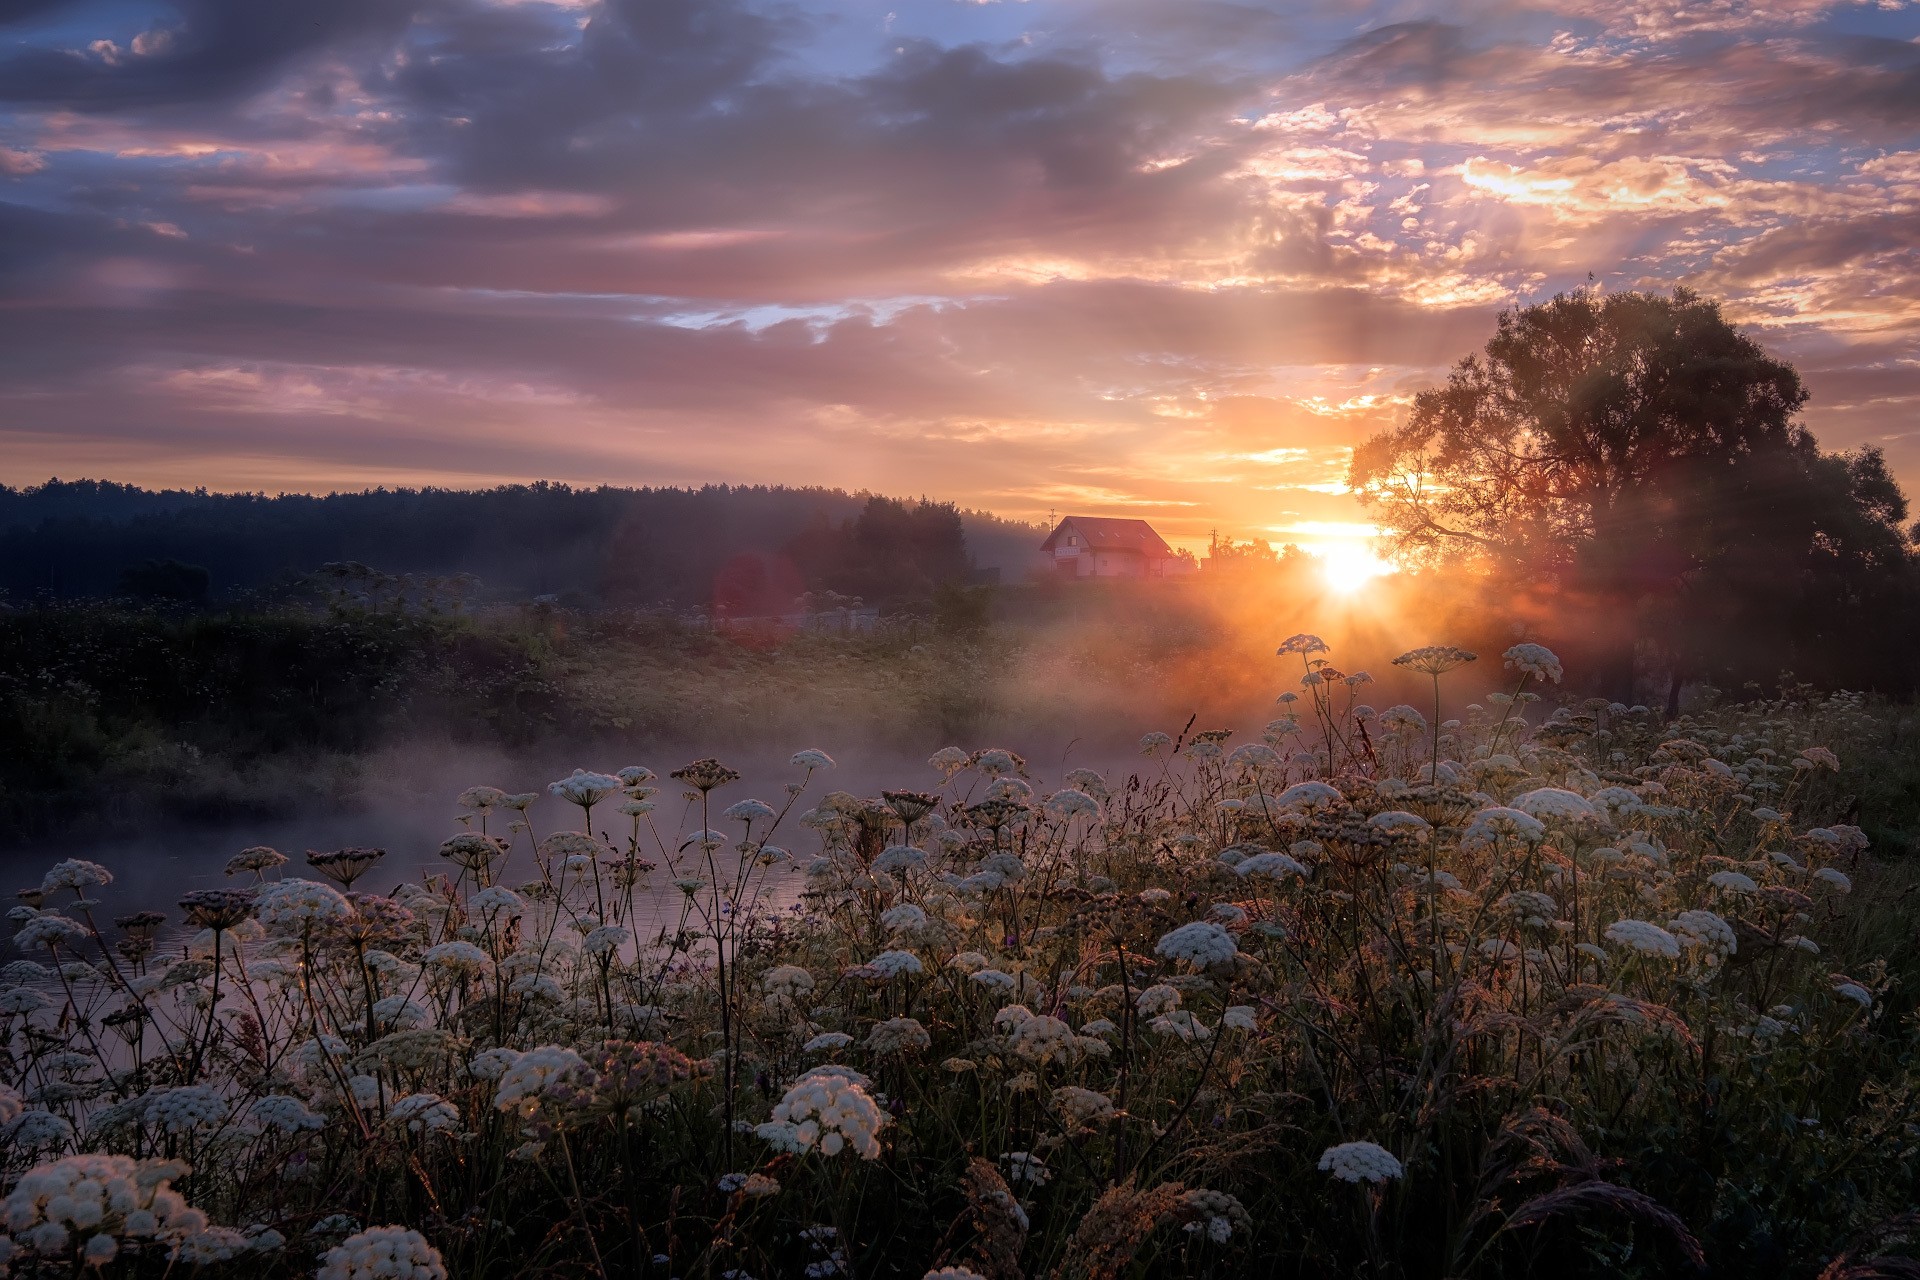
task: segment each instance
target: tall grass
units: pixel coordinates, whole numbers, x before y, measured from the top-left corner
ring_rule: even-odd
[[[745,782],[719,762],[572,775],[542,797],[476,787],[461,796],[443,871],[392,889],[376,850],[316,855],[302,876],[272,849],[236,855],[233,891],[187,895],[183,929],[110,908],[111,870],[69,859],[22,897],[0,1009],[0,1178],[12,1269],[21,1275],[227,1267],[234,1275],[976,1276],[1677,1274],[1862,1274],[1903,1239],[1920,1137],[1911,996],[1910,868],[1880,862],[1851,815],[1889,726],[1862,698],[1801,693],[1665,724],[1645,709],[1587,700],[1539,714],[1559,663],[1536,645],[1511,650],[1501,697],[1460,708],[1461,654],[1414,651],[1441,704],[1373,710],[1312,636],[1284,646],[1303,677],[1284,715],[1249,743],[1221,731],[1146,734],[1135,770],[1044,778],[1011,750],[947,750],[876,798],[831,790],[832,761],[801,751],[787,780]]]

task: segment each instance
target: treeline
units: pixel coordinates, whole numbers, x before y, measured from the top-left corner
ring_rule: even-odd
[[[387,575],[471,575],[479,600],[554,596],[581,604],[719,606],[738,613],[783,610],[806,593],[832,593],[882,605],[930,596],[940,586],[976,580],[983,570],[1023,577],[1043,530],[943,503],[900,500],[833,489],[713,485],[700,488],[580,488],[544,482],[480,490],[386,489],[323,495],[153,491],[110,482],[52,480],[40,486],[0,489],[0,590],[11,603],[134,596],[223,601],[297,590],[326,564],[358,563]]]

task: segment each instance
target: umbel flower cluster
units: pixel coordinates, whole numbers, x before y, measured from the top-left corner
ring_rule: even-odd
[[[0,1272],[381,1277],[891,1275],[1112,1280],[1124,1275],[1519,1275],[1562,1264],[1584,1273],[1667,1275],[1719,1258],[1787,1273],[1875,1263],[1916,1194],[1920,1091],[1897,983],[1902,870],[1877,863],[1854,825],[1848,761],[1885,731],[1863,698],[1799,694],[1668,724],[1645,707],[1554,698],[1563,664],[1542,644],[1518,644],[1497,663],[1447,645],[1411,650],[1397,666],[1420,700],[1374,710],[1316,636],[1280,646],[1296,683],[1261,733],[1147,733],[1134,767],[1046,777],[1011,750],[947,748],[878,797],[833,790],[826,753],[803,750],[770,802],[722,762],[575,772],[541,793],[470,787],[426,873],[373,849],[243,852],[172,912],[112,912],[109,869],[65,860],[19,894],[0,991]],[[1508,686],[1463,704],[1476,672]]]

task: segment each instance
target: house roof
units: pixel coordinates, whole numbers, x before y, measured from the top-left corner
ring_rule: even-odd
[[[1098,551],[1121,551],[1138,552],[1150,557],[1173,557],[1174,551],[1146,520],[1135,519],[1069,516],[1063,518],[1041,547],[1042,552],[1052,553],[1065,532],[1079,535],[1088,549]]]

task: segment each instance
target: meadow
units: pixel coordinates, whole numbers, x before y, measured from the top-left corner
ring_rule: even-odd
[[[14,908],[0,1014],[0,1262],[16,1275],[152,1275],[826,1277],[1408,1276],[1909,1275],[1920,1101],[1913,1008],[1912,868],[1879,834],[1898,829],[1910,715],[1862,695],[1788,688],[1764,701],[1717,700],[1686,716],[1564,693],[1562,660],[1543,646],[1408,649],[1376,681],[1303,632],[1247,679],[1281,698],[1257,732],[1146,722],[1124,768],[1053,768],[1007,747],[942,747],[870,796],[837,788],[832,757],[807,747],[775,774],[745,778],[721,760],[615,762],[515,795],[479,779],[455,797],[436,873],[397,878],[374,849],[233,851],[228,887],[188,892],[166,913],[116,907],[112,866],[61,858]],[[821,643],[814,695],[862,708],[965,687],[1007,657],[983,639],[946,686],[914,674],[933,638]],[[657,685],[608,643],[575,652],[612,721]],[[751,689],[784,659],[743,649],[714,681]],[[1099,644],[1049,660],[1111,672],[1120,655]],[[1102,711],[1123,711],[1128,681],[1111,679]],[[1178,668],[1180,646],[1137,661]]]

